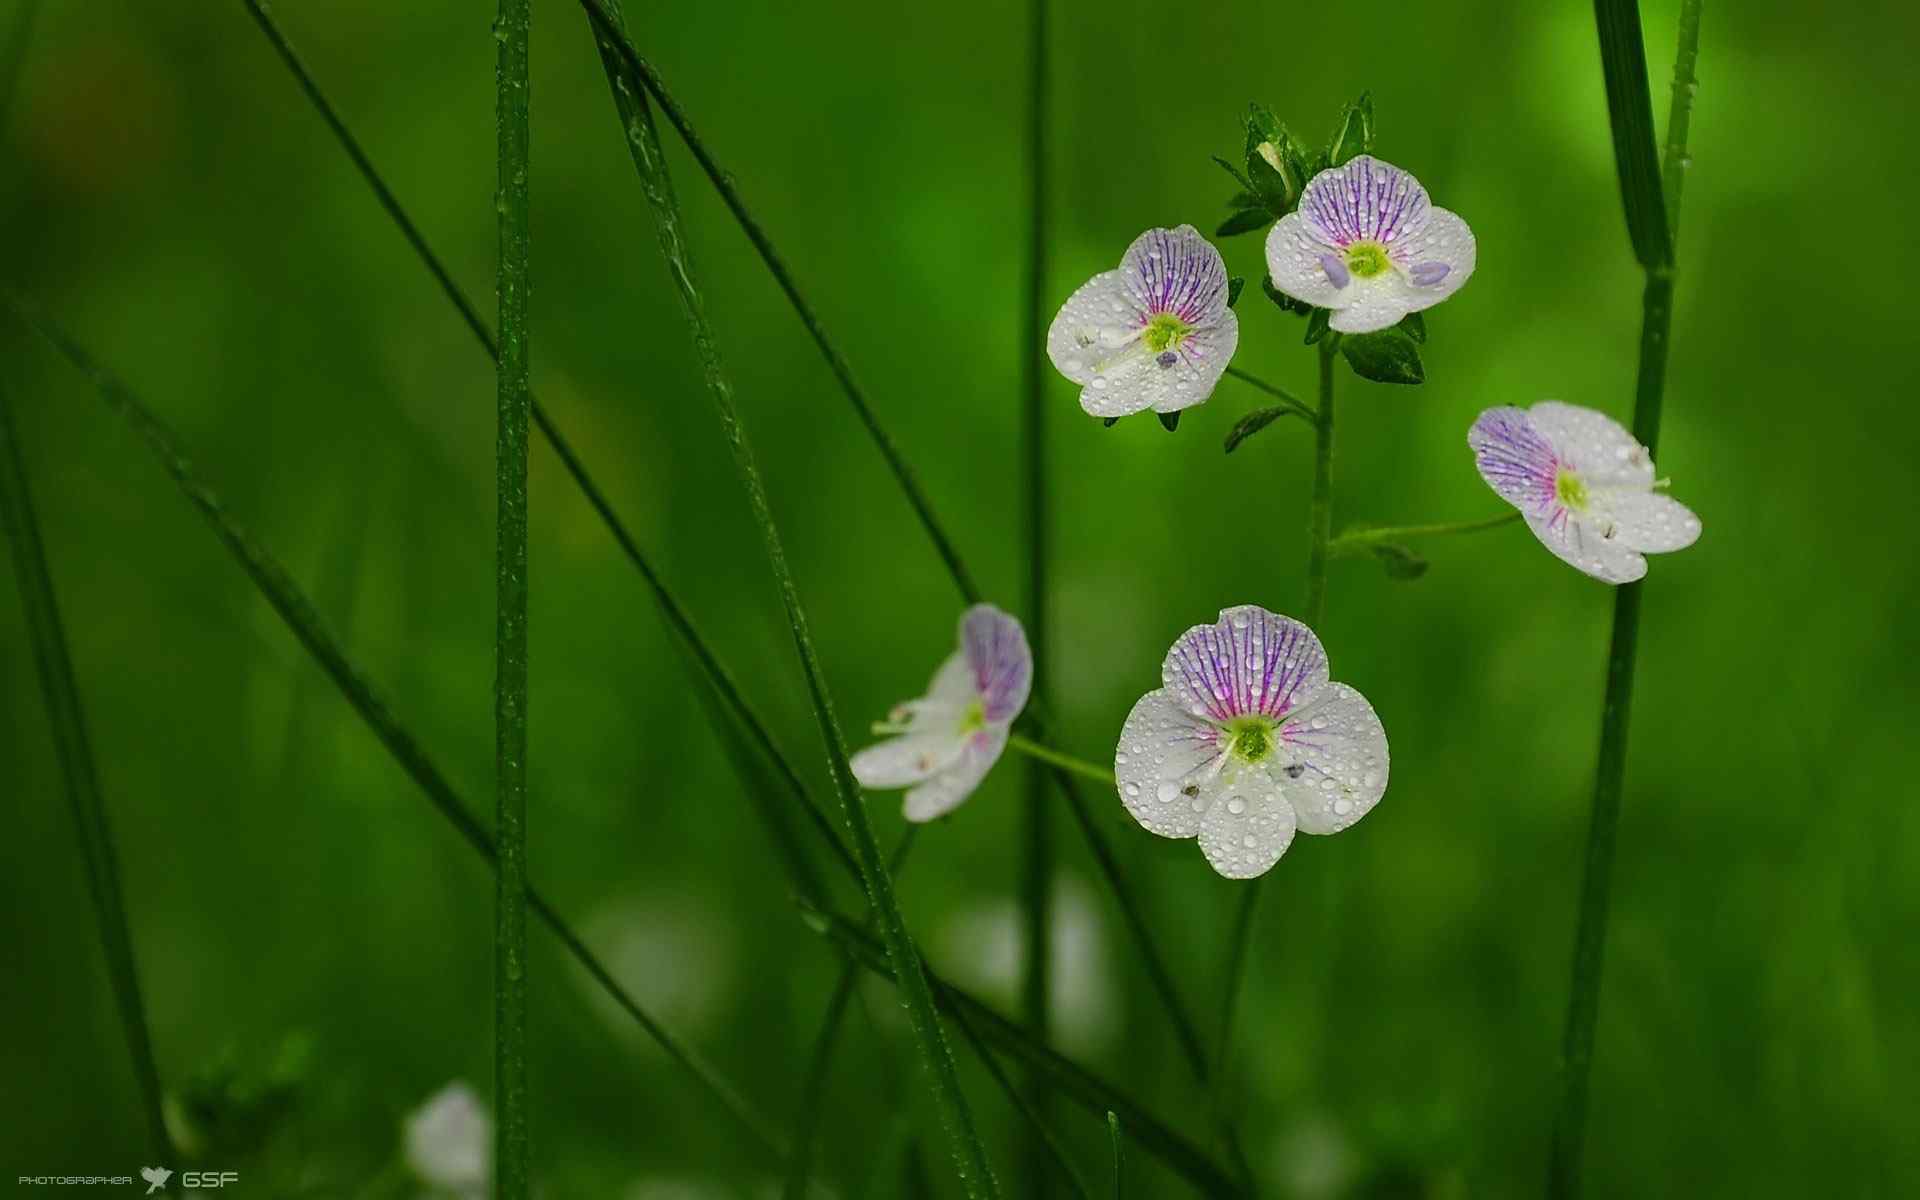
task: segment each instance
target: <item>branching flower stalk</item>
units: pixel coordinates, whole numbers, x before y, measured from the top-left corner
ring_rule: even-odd
[[[1695,79],[1702,0],[1682,0],[1663,172],[1658,166],[1644,45],[1637,0],[1596,0],[1595,9],[1617,166],[1633,249],[1645,273],[1641,341],[1632,435],[1652,453],[1657,450],[1667,361],[1680,194],[1688,157],[1686,146]],[[1590,818],[1563,1047],[1561,1096],[1554,1125],[1547,1190],[1557,1200],[1572,1200],[1581,1192],[1581,1164],[1615,845],[1626,767],[1628,731],[1643,583],[1631,582],[1617,588],[1604,696],[1597,773]]]
[[[703,366],[707,385],[764,543],[769,564],[779,589],[862,880],[877,917],[935,1099],[945,1125],[961,1180],[971,1200],[998,1196],[998,1189],[960,1086],[951,1052],[941,1030],[921,963],[902,916],[861,795],[848,764],[847,753],[806,618],[756,462],[733,402],[732,390],[698,292],[680,228],[681,217],[648,105],[641,99],[627,131],[648,203],[654,214],[661,248]],[[621,33],[618,15],[612,15],[608,30]]]

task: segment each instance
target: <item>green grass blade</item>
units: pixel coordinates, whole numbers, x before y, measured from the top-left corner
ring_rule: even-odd
[[[1114,1200],[1123,1200],[1123,1150],[1120,1120],[1114,1112],[1108,1111],[1107,1117],[1111,1146],[1113,1190]]]
[[[526,785],[528,666],[528,561],[529,307],[530,0],[499,0],[494,29],[497,44],[495,112],[497,131],[497,293],[501,351],[497,361],[497,468],[495,694],[496,771],[495,1086],[495,1194],[505,1200],[524,1200],[529,1190],[529,1104],[527,1071],[526,842]]]
[[[635,50],[613,5],[606,0],[579,0],[592,22],[604,56],[614,55],[653,96],[693,154],[792,305],[887,464],[966,602],[978,602],[980,593],[912,469],[875,414],[846,361],[828,336],[823,324],[800,292],[793,274],[745,203],[731,176],[721,168],[653,67]]]
[[[951,1051],[944,1038],[920,962],[901,913],[860,792],[849,767],[844,744],[802,605],[752,451],[733,401],[732,388],[706,315],[681,234],[681,216],[649,109],[643,96],[626,90],[632,110],[622,113],[628,145],[657,226],[660,245],[702,363],[709,391],[763,541],[772,574],[779,589],[862,880],[898,973],[909,1019],[935,1101],[945,1125],[959,1174],[970,1198],[997,1197],[998,1190],[959,1083]],[[604,52],[612,49],[611,36],[623,36],[616,16],[607,18],[597,39]],[[625,78],[608,63],[610,78],[618,96],[625,88]]]
[[[228,512],[218,495],[197,474],[172,431],[121,382],[61,330],[9,293],[0,292],[0,303],[37,332],[92,383],[109,409],[123,418],[146,443],[185,496],[207,522],[285,624],[429,802],[490,865],[498,865],[495,842],[332,634],[323,619],[281,563]],[[531,888],[528,893],[530,908],[604,991],[677,1063],[707,1088],[770,1158],[784,1159],[785,1141],[699,1053],[679,1040],[638,1004],[551,905]]]
[[[1035,1174],[1055,1171],[1068,1182],[1074,1194],[1082,1200],[1091,1200],[1084,1181],[1073,1165],[1059,1137],[1039,1108],[1036,1100],[1029,1097],[1032,1081],[1025,1091],[1008,1077],[996,1058],[962,1014],[952,1011],[953,1020],[981,1063],[1018,1111],[1037,1144],[1038,1157],[1026,1164],[1029,1174],[1026,1180],[1030,1188],[1041,1186],[1041,1180]],[[1044,1073],[1036,1068],[1030,1072],[1034,1080],[1044,1080]]]
[[[1243,1196],[1243,1188],[1199,1147],[1115,1086],[1035,1039],[1020,1025],[1005,1018],[988,1005],[929,971],[926,977],[941,1009],[957,1014],[987,1043],[1005,1052],[1024,1065],[1044,1071],[1055,1092],[1099,1116],[1110,1110],[1121,1115],[1136,1145],[1191,1182],[1206,1197]],[[820,913],[811,915],[816,925],[837,944],[854,951],[864,966],[889,980],[895,976],[883,950],[872,937],[838,914]]]
[[[1598,759],[1586,847],[1562,1057],[1561,1094],[1553,1129],[1547,1192],[1558,1200],[1571,1200],[1579,1195],[1593,1051],[1609,909],[1611,876],[1623,793],[1643,582],[1618,586],[1608,657]],[[1651,263],[1647,263],[1633,429],[1636,438],[1652,451],[1657,448],[1669,347],[1673,283],[1670,259]],[[1664,246],[1676,242],[1680,177],[1687,164],[1686,134],[1690,119],[1701,10],[1701,0],[1683,0],[1666,161],[1672,209],[1659,215]],[[1627,177],[1625,137],[1639,138],[1638,150],[1650,159],[1655,149],[1650,122],[1624,130],[1620,106],[1612,104],[1612,58],[1619,55],[1638,62],[1641,108],[1649,107],[1636,4],[1599,1],[1602,56],[1608,61],[1610,105],[1623,182]],[[1633,44],[1623,50],[1609,22],[1609,9],[1627,8]],[[1631,74],[1632,62],[1618,69]]]
[[[786,755],[626,527],[561,430],[536,397],[530,395],[533,421],[562,462],[563,466],[648,587],[670,628],[689,650],[696,665],[762,754],[773,766],[852,878],[858,874],[843,839]],[[491,329],[433,250],[273,19],[263,0],[244,0],[251,15],[386,212],[488,356],[498,361],[499,349]]]
[[[1022,324],[1026,517],[1028,540],[1025,605],[1033,668],[1033,692],[1043,705],[1050,673],[1049,517],[1048,513],[1046,379],[1050,366],[1045,360],[1047,167],[1048,0],[1029,0],[1031,21],[1027,144],[1030,191],[1024,320]],[[1023,976],[1020,983],[1022,1018],[1040,1041],[1048,1040],[1049,987],[1053,956],[1050,903],[1055,860],[1047,770],[1037,761],[1024,770],[1024,834],[1019,902],[1024,920]],[[1044,1077],[1030,1072],[1026,1082],[1030,1094],[1019,1107],[1028,1120],[1021,1150],[1028,1196],[1041,1200],[1052,1192],[1045,1163],[1058,1152],[1038,1115],[1047,1111]],[[999,1069],[983,1052],[992,1072]]]
[[[1672,265],[1671,235],[1662,190],[1652,116],[1648,73],[1637,0],[1595,0],[1595,11],[1615,159],[1630,238],[1638,261],[1647,269]]]
[[[801,1097],[783,1193],[785,1200],[806,1200],[810,1185],[814,1145],[820,1120],[823,1115],[825,1089],[844,1016],[855,990],[861,972],[858,963],[849,959],[842,967],[811,1050],[801,1088]]]
[[[140,1094],[150,1150],[162,1162],[177,1161],[163,1117],[162,1096],[125,908],[124,894],[111,826],[93,762],[79,690],[68,651],[43,544],[33,510],[24,461],[14,425],[9,395],[0,389],[0,520],[10,541],[30,639],[57,754],[61,764],[110,979]]]

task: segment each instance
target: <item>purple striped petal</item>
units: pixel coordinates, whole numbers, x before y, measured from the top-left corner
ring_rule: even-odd
[[[958,639],[988,720],[997,723],[1011,722],[1023,709],[1031,690],[1032,658],[1023,627],[1016,618],[990,605],[977,603],[962,615]]]
[[[1526,412],[1516,407],[1506,406],[1485,410],[1471,427],[1467,440],[1475,455],[1476,465],[1484,480],[1503,498],[1526,511],[1543,512],[1555,504],[1555,485],[1560,463],[1552,443],[1536,429]]]
[[[1305,187],[1298,209],[1322,239],[1343,250],[1356,241],[1374,241],[1391,248],[1395,241],[1420,230],[1429,213],[1429,195],[1413,176],[1399,168],[1362,154],[1342,166],[1319,173]]]
[[[1133,242],[1122,259],[1121,274],[1130,292],[1149,315],[1168,313],[1195,327],[1216,324],[1227,310],[1228,277],[1221,254],[1190,224],[1175,229],[1149,229]]]
[[[1541,401],[1527,412],[1532,425],[1552,443],[1560,460],[1579,472],[1590,486],[1631,485],[1650,487],[1656,475],[1650,454],[1625,427],[1602,412],[1557,401]]]
[[[1196,715],[1220,722],[1255,713],[1276,718],[1313,698],[1329,679],[1327,658],[1317,637],[1305,624],[1251,605],[1223,610],[1216,624],[1191,627],[1171,648],[1163,664],[1163,683],[1174,702]]]

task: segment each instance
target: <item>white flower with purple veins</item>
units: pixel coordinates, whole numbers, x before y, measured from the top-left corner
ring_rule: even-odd
[[[493,1142],[492,1123],[482,1102],[464,1082],[455,1082],[436,1094],[407,1118],[404,1130],[405,1161],[419,1180],[445,1195],[483,1197],[490,1183]]]
[[[1692,544],[1701,533],[1701,522],[1690,509],[1660,492],[1650,453],[1624,427],[1600,412],[1555,401],[1542,401],[1531,408],[1499,407],[1482,412],[1467,436],[1483,479],[1501,496],[1517,507],[1538,539],[1557,556],[1590,576],[1615,585],[1639,580],[1647,572],[1645,554],[1679,550]]]
[[[1209,863],[1224,877],[1249,879],[1267,872],[1285,851],[1297,829],[1313,834],[1333,834],[1357,822],[1381,799],[1387,784],[1389,757],[1383,726],[1364,697],[1347,685],[1330,682],[1327,658],[1315,633],[1298,621],[1249,605],[1224,610],[1216,624],[1195,626],[1175,641],[1162,666],[1163,687],[1141,698],[1125,721],[1115,756],[1115,773],[1122,802],[1148,831],[1170,838],[1197,838]]]
[[[1320,172],[1306,185],[1296,211],[1281,218],[1270,231],[1265,252],[1273,286],[1293,298],[1332,311],[1328,327],[1339,332],[1364,333],[1391,327],[1409,314],[1435,306],[1463,286],[1475,268],[1477,249],[1472,231],[1457,214],[1431,205],[1426,189],[1408,172],[1363,154],[1341,166]]]
[[[1097,275],[1068,298],[1048,332],[1048,353],[1057,370],[1083,387],[1080,402],[1086,413],[1114,419],[1150,409],[1159,413],[1173,413],[1206,401],[1232,358],[1238,339],[1237,317],[1228,304],[1229,279],[1221,256],[1190,224],[1173,229],[1149,229],[1131,244],[1118,269]]]
[[[1010,727],[1029,698],[1033,662],[1023,628],[1017,619],[988,604],[976,604],[961,616],[958,648],[935,673],[924,697],[898,705],[875,731],[899,735],[854,754],[850,766],[863,787],[883,789],[909,788],[903,810],[908,821],[927,822],[947,814],[964,801],[977,787],[1005,749]]]

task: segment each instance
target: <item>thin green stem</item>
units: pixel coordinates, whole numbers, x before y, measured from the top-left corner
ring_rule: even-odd
[[[1043,697],[1050,670],[1048,563],[1049,559],[1044,330],[1046,295],[1048,0],[1029,0],[1031,17],[1027,144],[1030,182],[1028,244],[1026,249],[1027,295],[1021,343],[1025,348],[1023,424],[1025,433],[1028,552],[1026,608],[1034,671],[1034,691]],[[1047,773],[1037,761],[1026,772],[1020,901],[1025,923],[1021,1007],[1026,1024],[1041,1041],[1047,1040],[1052,948],[1050,912],[1054,853]],[[1051,1193],[1050,1177],[1044,1168],[1051,1147],[1042,1122],[1030,1116],[1023,1146],[1023,1171],[1029,1196],[1042,1200]],[[1044,1112],[1048,1101],[1042,1077],[1028,1073],[1029,1102],[1021,1110]]]
[[[1318,411],[1282,387],[1263,380],[1239,368],[1229,365],[1225,373],[1281,401],[1283,406],[1310,422],[1317,423],[1319,415]]]
[[[196,473],[173,431],[127,387],[60,329],[9,292],[0,291],[0,304],[33,329],[91,382],[106,405],[133,428],[296,638],[432,806],[491,867],[498,867],[496,842],[353,661],[283,565],[235,519],[220,497]],[[529,887],[528,901],[533,911],[588,974],[668,1055],[711,1092],[769,1158],[784,1159],[785,1141],[693,1048],[683,1043],[642,1008],[550,904]]]
[[[862,796],[849,768],[843,739],[800,597],[756,462],[733,400],[732,386],[719,353],[681,233],[681,215],[649,109],[642,100],[627,133],[644,192],[656,219],[660,246],[704,370],[708,390],[764,543],[766,555],[783,603],[827,759],[864,884],[899,979],[908,1014],[933,1096],[946,1128],[959,1175],[970,1198],[997,1197],[999,1191],[977,1133],[915,949],[884,864]],[[599,5],[604,34],[623,36],[617,16],[608,17]]]
[[[1031,1069],[1028,1087],[1024,1091],[1008,1077],[995,1056],[960,1012],[950,1014],[977,1057],[996,1083],[1009,1098],[1035,1139],[1038,1157],[1027,1164],[1029,1171],[1052,1173],[1056,1171],[1067,1180],[1076,1196],[1083,1200],[1091,1200],[1085,1185],[1057,1134],[1030,1095],[1035,1080],[1044,1080],[1045,1072],[1037,1068]],[[1027,1181],[1031,1187],[1035,1182],[1030,1175]]]
[[[1111,1110],[1121,1115],[1136,1145],[1194,1184],[1207,1197],[1241,1196],[1241,1186],[1203,1150],[1108,1081],[1029,1036],[1026,1030],[982,1001],[930,971],[927,976],[932,992],[943,1010],[960,1014],[983,1040],[1026,1064],[1045,1070],[1056,1092],[1097,1116]],[[895,978],[882,947],[843,916],[831,913],[814,914],[822,931],[837,944],[853,950],[863,966],[886,979]]]
[[[594,25],[602,50],[616,52],[651,94],[688,147],[799,316],[909,502],[964,599],[970,604],[980,600],[980,593],[909,464],[878,419],[844,357],[829,338],[822,322],[799,290],[795,277],[743,200],[731,174],[722,169],[652,65],[639,55],[626,35],[615,5],[607,0],[579,0]]]
[[[1124,1195],[1123,1176],[1123,1150],[1120,1120],[1114,1112],[1110,1111],[1106,1114],[1111,1144],[1113,1194],[1114,1200],[1123,1200]]]
[[[1333,539],[1328,548],[1328,557],[1335,558],[1356,554],[1377,545],[1428,537],[1468,534],[1497,528],[1520,521],[1522,514],[1516,510],[1499,516],[1469,521],[1402,526],[1378,527],[1346,530]]]
[[[523,1200],[529,1189],[526,956],[526,810],[527,698],[529,343],[529,0],[499,0],[494,30],[497,43],[496,78],[499,354],[497,366],[497,475],[495,693],[497,870],[494,980],[495,998],[495,1194],[508,1200]]]
[[[1303,618],[1306,625],[1317,630],[1324,615],[1327,565],[1332,523],[1332,475],[1335,421],[1334,388],[1335,348],[1330,338],[1319,342],[1319,403],[1315,421],[1315,469],[1309,515],[1309,557],[1307,579],[1307,598]]]
[[[773,766],[852,878],[858,873],[841,835],[687,613],[645,555],[554,420],[530,392],[532,418],[575,483],[650,590],[670,628],[681,640],[726,707]],[[485,352],[497,361],[500,351],[490,328],[432,249],[271,16],[263,0],[244,0],[251,15],[386,212]]]
[[[1563,1048],[1561,1096],[1554,1124],[1546,1191],[1557,1200],[1573,1200],[1581,1191],[1581,1169],[1614,857],[1625,778],[1632,693],[1643,585],[1637,582],[1618,587],[1608,657],[1597,768],[1585,856]],[[1630,220],[1637,209],[1662,213],[1659,243],[1667,248],[1668,258],[1648,261],[1642,301],[1642,329],[1633,426],[1635,437],[1652,452],[1657,448],[1669,346],[1673,285],[1670,253],[1677,240],[1681,177],[1687,164],[1686,138],[1695,83],[1701,0],[1683,0],[1669,122],[1664,206],[1659,181],[1643,181],[1637,199],[1630,183],[1629,159],[1650,158],[1654,151],[1650,118],[1635,122],[1631,111],[1650,108],[1637,5],[1631,0],[1596,0],[1615,141]],[[1638,96],[1615,96],[1615,76],[1640,79]]]
[[[150,1149],[163,1163],[177,1160],[163,1117],[162,1096],[128,923],[115,841],[90,748],[82,702],[67,645],[7,393],[0,388],[0,523],[8,535],[36,666],[78,836],[81,855],[118,1012],[140,1093]]]
[[[1018,733],[1011,733],[1008,738],[1007,747],[1044,763],[1105,784],[1111,787],[1116,785],[1116,778],[1112,770],[1059,751]]]

